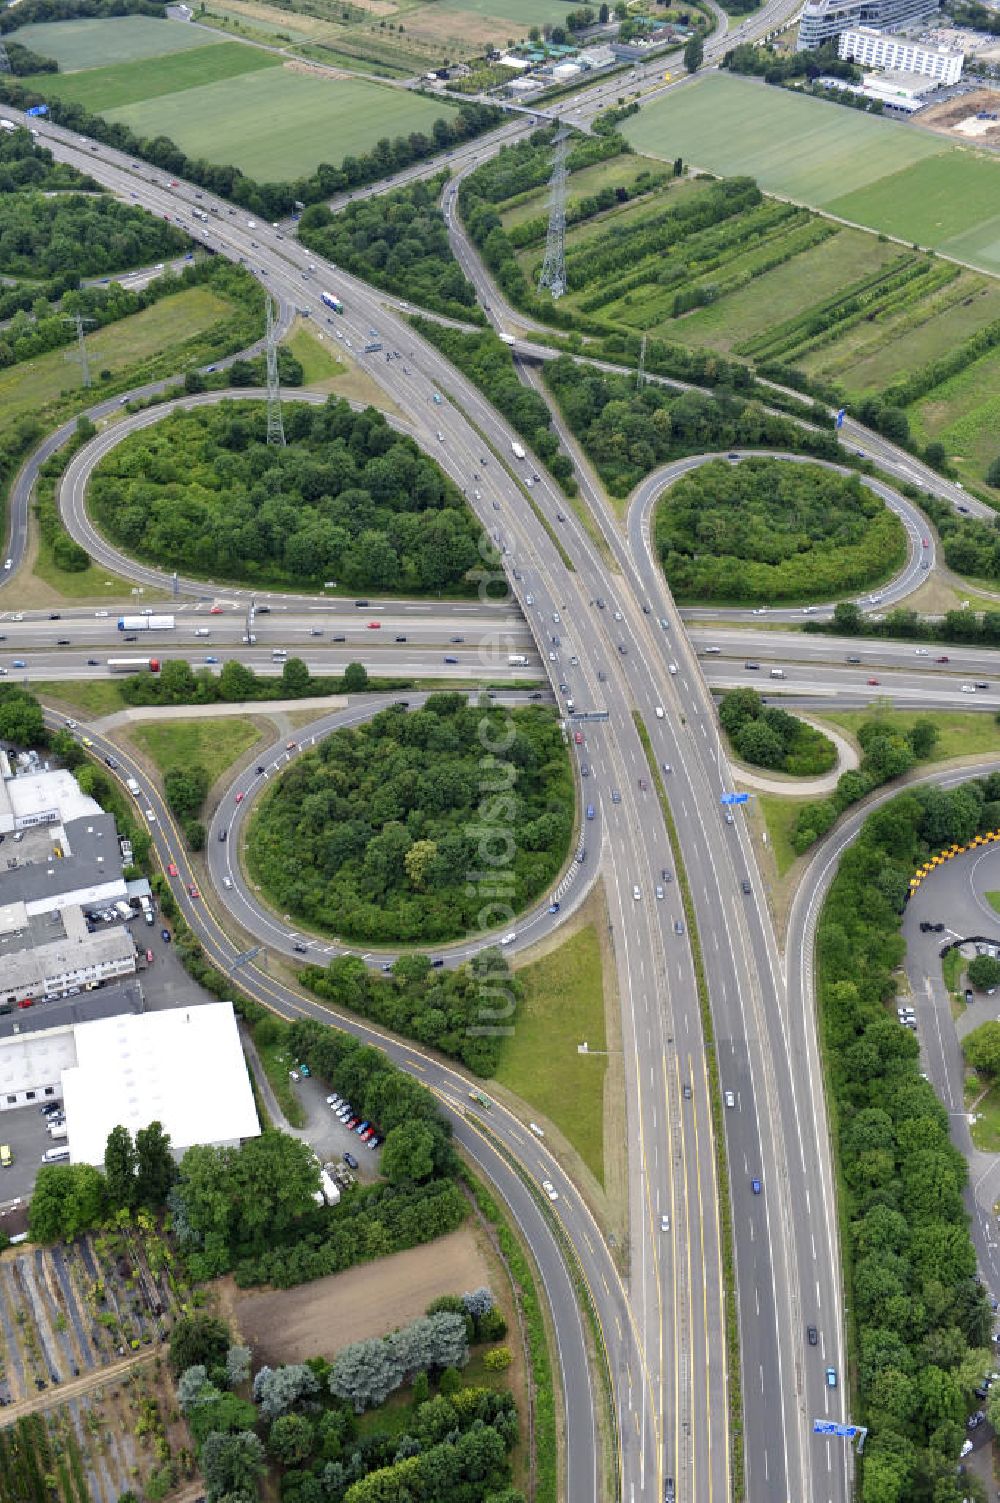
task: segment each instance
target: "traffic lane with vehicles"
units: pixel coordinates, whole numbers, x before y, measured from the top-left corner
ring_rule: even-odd
[[[519,612],[490,606],[481,609],[470,601],[465,611],[438,609],[436,603],[366,602],[362,608],[352,601],[315,602],[304,611],[277,604],[255,612],[253,628],[256,647],[288,647],[298,650],[322,639],[324,645],[355,641],[370,650],[397,645],[399,635],[407,645],[448,649],[458,635],[468,647],[496,641],[496,651],[505,662],[507,654],[534,654],[534,643]],[[83,610],[60,606],[58,612],[0,611],[0,653],[54,647],[68,635],[72,646],[94,648],[112,655],[122,649],[127,636],[136,635],[139,643],[152,645],[182,642],[193,650],[210,651],[208,644],[246,646],[247,607],[230,598],[215,595],[196,603],[191,601],[158,603],[154,611],[138,614],[134,602],[122,607],[100,607]],[[166,616],[175,623],[172,627],[148,627],[145,622]],[[378,636],[367,637],[372,619],[378,622]],[[119,629],[120,619],[143,623]]]
[[[1000,678],[977,681],[987,687],[977,689],[975,680],[945,669],[932,675],[916,665],[909,671],[890,669],[873,673],[861,667],[850,668],[839,663],[786,666],[782,680],[771,679],[767,668],[739,669],[719,659],[706,657],[698,659],[701,672],[715,693],[746,687],[758,689],[761,694],[783,704],[797,698],[806,700],[827,699],[838,711],[859,702],[865,705],[879,699],[888,699],[899,707],[927,708],[932,707],[996,712],[1000,707]],[[813,704],[816,714],[823,711]]]
[[[602,1236],[590,1212],[553,1156],[514,1115],[497,1102],[490,1113],[489,1128],[503,1150],[493,1147],[477,1124],[468,1122],[464,1103],[470,1080],[443,1061],[386,1032],[322,1004],[268,976],[252,964],[240,963],[242,952],[218,924],[211,899],[191,901],[185,886],[192,876],[181,836],[159,793],[138,763],[98,736],[97,754],[114,753],[120,762],[115,774],[123,781],[131,776],[139,783],[144,807],[152,807],[157,818],[150,828],[154,849],[164,869],[173,860],[178,866],[177,901],[210,962],[225,974],[237,973],[240,990],[289,1021],[302,1016],[327,1024],[334,1018],[341,1029],[374,1046],[439,1096],[460,1142],[482,1166],[497,1193],[512,1206],[535,1257],[549,1301],[561,1363],[566,1409],[567,1465],[574,1498],[597,1501],[600,1495],[593,1481],[597,1442],[585,1336],[581,1314],[562,1255],[548,1222],[540,1223],[541,1207],[510,1160],[513,1156],[530,1178],[550,1178],[561,1192],[557,1212],[572,1243],[604,1329],[611,1334],[614,1381],[630,1387],[642,1364],[625,1292]],[[61,718],[46,712],[47,724],[57,729]]]
[[[502,445],[510,440],[488,406],[473,389],[466,390],[467,383],[460,383],[463,401],[472,412],[475,420],[486,424],[487,430],[497,434],[497,442]],[[523,526],[528,523],[525,541],[527,547],[543,554],[551,554],[551,549],[530,518],[521,517],[516,519]],[[461,448],[465,459],[474,456],[477,445],[471,442],[460,424],[456,427],[451,413],[448,420],[454,442]],[[454,387],[454,374],[443,361],[437,360],[433,353],[422,352],[422,357],[429,369],[426,373],[433,379],[437,379],[439,371],[447,373],[449,381]],[[352,283],[360,312],[364,307],[364,289]],[[625,1438],[626,1466],[633,1465],[635,1450]],[[560,576],[562,572],[558,560],[548,557],[546,561],[549,569],[555,567]],[[704,1446],[704,1437],[700,1436],[699,1444]],[[648,685],[643,685],[644,691],[648,693]],[[630,692],[634,692],[634,686],[630,686]],[[619,702],[615,710],[622,708]],[[405,367],[402,375],[407,376]]]
[[[505,662],[495,667],[474,650],[454,648],[445,653],[438,649],[375,652],[345,649],[290,651],[279,660],[252,649],[222,648],[197,655],[183,649],[171,651],[140,641],[124,645],[117,654],[91,657],[68,650],[27,652],[27,657],[0,657],[0,678],[25,682],[74,681],[121,677],[125,673],[142,671],[151,659],[162,665],[171,661],[185,661],[195,669],[208,668],[218,674],[227,661],[238,661],[262,677],[279,677],[287,657],[301,658],[312,674],[338,677],[350,663],[361,662],[373,677],[454,680],[460,684],[479,679],[488,684],[536,679],[541,686],[546,681],[539,667],[511,667]],[[108,666],[109,661],[136,665],[120,669]],[[534,691],[547,698],[547,689]]]
[[[675,482],[707,462],[726,460],[734,464],[750,458],[765,458],[785,463],[817,465],[847,478],[857,473],[846,466],[786,451],[743,450],[692,456],[665,464],[645,477],[635,489],[628,509],[627,526],[633,555],[648,588],[662,573],[652,537],[653,516],[657,502]],[[889,582],[857,598],[858,606],[865,614],[879,607],[897,603],[925,581],[924,563],[933,568],[935,554],[934,537],[925,518],[915,505],[882,481],[861,474],[858,478],[899,518],[907,534],[908,555],[905,565]],[[768,620],[783,622],[801,621],[803,617],[819,620],[832,619],[834,604],[819,603],[803,607],[768,606]],[[754,620],[760,608],[732,608],[719,605],[706,613],[713,620]],[[687,619],[698,619],[696,612],[687,612]]]
[[[256,801],[295,758],[336,730],[361,725],[388,707],[384,696],[353,696],[349,707],[322,716],[295,731],[292,737],[281,735],[257,753],[254,763],[233,778],[210,818],[205,855],[218,899],[242,929],[266,940],[269,946],[306,963],[326,964],[338,954],[360,955],[373,970],[390,966],[400,953],[392,949],[370,949],[318,935],[282,919],[261,900],[255,887],[247,881],[239,861],[244,821],[248,819]],[[577,847],[572,847],[562,873],[534,906],[515,917],[510,952],[532,946],[569,918],[588,894],[598,874],[598,864],[576,861]],[[473,939],[429,947],[448,966],[458,965],[483,949],[499,944],[507,925]],[[516,706],[533,702],[527,693],[496,696],[495,703]],[[406,707],[417,710],[429,698],[425,691],[407,694]]]
[[[686,612],[681,613],[699,657],[716,657],[721,661],[734,660],[741,667],[747,660],[758,662],[760,675],[765,678],[773,665],[784,668],[826,663],[870,670],[888,668],[939,674],[946,670],[964,675],[963,681],[984,680],[998,682],[996,651],[959,645],[815,635],[810,633],[692,626]]]
[[[925,879],[909,901],[902,922],[907,947],[905,963],[923,1065],[948,1113],[951,1138],[969,1164],[969,1182],[965,1194],[980,1265],[993,1298],[1000,1299],[1000,1229],[992,1209],[1000,1197],[1000,1156],[975,1149],[964,1099],[964,1062],[960,1040],[985,1021],[1000,1021],[1000,990],[993,996],[973,990],[973,1000],[956,1019],[943,977],[941,950],[954,941],[975,938],[987,946],[1000,947],[1000,917],[984,897],[987,891],[1000,890],[1000,849],[986,846],[953,858]],[[944,924],[944,930],[921,930],[921,923]],[[977,773],[966,771],[964,779]],[[970,946],[968,958],[976,953]]]

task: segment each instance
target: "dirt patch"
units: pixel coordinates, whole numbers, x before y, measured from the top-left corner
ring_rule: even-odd
[[[980,144],[1000,147],[1000,119],[989,120],[976,118],[980,115],[1000,116],[1000,93],[984,89],[931,106],[920,114],[920,124],[945,135],[967,141],[971,139]]]
[[[444,1293],[462,1293],[491,1282],[489,1265],[481,1250],[475,1229],[469,1224],[434,1242],[286,1291],[244,1293],[236,1291],[227,1298],[233,1320],[254,1350],[254,1364],[296,1362],[318,1354],[329,1356],[352,1341],[383,1335],[423,1314],[430,1301]]]
[[[293,59],[285,62],[283,66],[286,71],[323,78],[328,81],[349,80],[353,75],[341,69],[323,65]]]

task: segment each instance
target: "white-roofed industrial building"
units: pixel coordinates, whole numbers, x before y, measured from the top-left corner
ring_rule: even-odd
[[[243,1139],[260,1135],[260,1128],[232,1005],[222,1002],[137,1015],[124,1014],[78,1025],[74,1030],[77,1062],[61,1073],[71,1161],[102,1165],[107,1137],[112,1128],[122,1124],[132,1133],[158,1119],[178,1154],[196,1144],[235,1146]]]

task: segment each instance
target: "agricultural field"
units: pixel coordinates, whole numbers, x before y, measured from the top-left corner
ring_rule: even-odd
[[[749,179],[673,178],[671,166],[637,155],[619,154],[572,170],[568,182],[566,248],[568,290],[559,306],[561,322],[567,312],[592,332],[640,333],[759,366],[791,367],[850,402],[882,397],[1000,322],[1000,281],[884,235],[842,225],[813,210],[758,193]],[[999,454],[1000,347],[982,351],[965,369],[905,404],[917,441],[941,440],[965,483],[983,486],[987,467]],[[527,290],[536,286],[547,229],[546,190],[539,169],[522,154],[521,167],[491,181],[511,196],[497,200],[485,168],[468,181],[473,192],[480,180],[488,201],[499,214],[508,245]],[[912,167],[914,174],[929,170],[936,157]],[[545,316],[545,303],[535,303],[531,311]]]
[[[281,67],[280,58],[237,42],[220,41],[217,46],[209,36],[210,45],[166,57],[124,61],[59,75],[38,75],[25,81],[42,92],[81,106],[91,112],[108,115],[114,110],[164,96],[176,95],[228,79],[237,80],[250,73]],[[240,87],[252,88],[253,84],[247,82]]]
[[[6,1424],[0,1430],[0,1497],[26,1503],[114,1503],[128,1487],[138,1487],[146,1497],[167,1497],[190,1472],[190,1443],[185,1427],[173,1418],[172,1384],[158,1349],[167,1334],[171,1315],[191,1294],[177,1281],[171,1253],[155,1231],[134,1226],[55,1246],[8,1252],[0,1262],[0,1391]]]
[[[960,257],[986,270],[1000,272],[1000,162],[983,152],[944,144],[940,138],[902,122],[888,121],[747,79],[720,73],[703,77],[689,87],[660,99],[623,124],[623,132],[636,149],[668,160],[680,155],[694,166],[719,174],[752,174],[763,188],[889,234]]]
[[[215,39],[203,30],[184,23],[139,16],[121,16],[111,20],[75,20],[27,25],[17,30],[16,40],[43,56],[53,58],[64,72],[102,68],[115,63],[158,57],[211,45]]]
[[[439,101],[361,79],[337,79],[304,71],[303,65],[287,64],[255,73],[251,79],[243,75],[151,97],[104,113],[110,120],[123,123],[144,136],[166,135],[193,158],[205,157],[220,164],[233,164],[258,181],[282,181],[312,172],[323,161],[338,163],[346,156],[364,153],[383,137],[429,130],[448,108]]]

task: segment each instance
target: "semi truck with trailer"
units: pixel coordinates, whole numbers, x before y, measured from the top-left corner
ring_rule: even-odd
[[[130,657],[128,658],[108,658],[106,666],[112,672],[140,673],[145,672],[158,673],[161,666],[160,660],[156,658],[146,658]]]
[[[321,298],[324,304],[338,314],[343,315],[344,309],[342,301],[334,295],[325,291],[321,293]]]
[[[118,619],[118,631],[129,632],[144,630],[162,630],[173,629],[176,623],[174,615],[164,615],[148,614],[150,615],[123,616]]]
[[[512,452],[515,458],[519,460],[524,460],[526,456],[525,450],[521,444],[512,440],[511,445]]]

